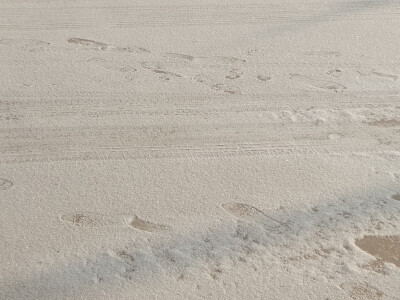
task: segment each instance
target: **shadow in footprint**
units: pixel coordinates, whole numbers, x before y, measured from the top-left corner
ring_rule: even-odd
[[[1,178],[0,179],[0,190],[6,190],[12,187],[13,186],[13,182],[9,180]]]
[[[160,224],[157,224],[149,221],[143,220],[135,216],[133,220],[131,221],[130,222],[130,226],[131,226],[136,229],[149,232],[159,232],[168,231],[172,229],[169,226]]]

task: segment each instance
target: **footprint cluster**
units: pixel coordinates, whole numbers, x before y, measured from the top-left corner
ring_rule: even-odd
[[[242,78],[245,73],[246,59],[228,56],[198,57],[186,54],[171,52],[155,53],[143,47],[137,46],[122,46],[95,40],[77,37],[69,37],[67,42],[78,47],[82,47],[89,50],[101,52],[114,52],[124,54],[137,55],[137,65],[133,66],[125,63],[108,60],[98,57],[90,58],[87,62],[100,67],[113,71],[125,73],[124,77],[125,81],[130,81],[135,78],[130,74],[138,71],[139,68],[150,70],[157,79],[164,82],[168,81],[193,78],[195,83],[207,86],[211,90],[232,95],[241,93],[239,87],[231,84]],[[295,84],[313,90],[336,92],[342,92],[348,88],[339,82],[314,78],[300,74],[289,74],[289,80]],[[19,50],[31,52],[42,51],[51,48],[51,43],[39,40],[27,39],[0,39],[0,46],[4,46]],[[394,82],[399,82],[399,75],[377,71],[373,69],[367,70],[355,70],[359,75],[364,77],[388,80]],[[307,51],[302,54],[308,56],[329,57],[339,57],[340,53],[336,51]],[[191,66],[190,70],[193,74],[189,78],[170,69],[176,67],[181,68],[189,65]],[[331,68],[324,73],[334,78],[338,78],[343,75],[343,71],[338,68]],[[264,74],[258,74],[253,78],[257,81],[266,82],[273,78]],[[213,76],[212,74],[204,74],[204,70],[211,69],[222,69],[222,74]],[[258,53],[260,49],[255,49],[246,52],[246,55],[253,56]],[[154,66],[150,66],[153,60],[155,60]]]

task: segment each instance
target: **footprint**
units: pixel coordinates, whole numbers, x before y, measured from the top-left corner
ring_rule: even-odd
[[[96,49],[104,51],[109,50],[113,50],[118,52],[129,53],[151,53],[151,51],[145,48],[141,47],[119,46],[117,46],[110,44],[87,39],[77,38],[70,38],[69,37],[68,42],[73,44],[85,46]]]
[[[132,279],[132,273],[136,272],[135,271],[135,258],[133,254],[131,254],[124,250],[119,250],[115,252],[115,256],[122,260],[124,262],[125,266],[125,272],[124,277],[129,278],[127,279]]]
[[[0,45],[8,46],[9,47],[14,49],[26,51],[30,52],[34,52],[43,50],[50,45],[51,45],[51,43],[39,40],[29,39],[0,39]]]
[[[281,224],[279,225],[284,225],[284,223],[280,221],[270,217],[260,210],[255,207],[246,204],[240,203],[226,203],[221,205],[223,209],[224,209],[231,214],[236,217],[242,219],[246,219],[252,221],[266,219],[268,219],[268,221],[273,221],[273,224],[276,225]]]
[[[260,210],[252,206],[246,204],[238,203],[224,203],[226,204],[222,204],[222,207],[236,217],[240,218],[251,217],[259,217],[264,216],[264,213]]]
[[[146,61],[142,61],[140,64],[142,68],[149,70],[159,70],[165,66],[162,63],[158,62]]]
[[[385,275],[389,275],[388,274],[385,268],[384,262],[380,260],[374,260],[359,266],[360,267],[367,270],[375,272],[379,274]]]
[[[258,75],[256,78],[261,81],[265,82],[272,79],[271,78],[271,77],[263,75]]]
[[[382,292],[375,288],[370,286],[366,283],[357,283],[354,282],[350,283],[344,283],[340,284],[340,288],[346,292],[349,296],[351,298],[355,300],[370,300],[381,299],[384,295]]]
[[[378,72],[373,69],[369,71],[361,70],[357,70],[357,73],[361,75],[362,76],[373,76],[378,77],[389,80],[393,81],[397,81],[399,78],[399,76],[391,74],[389,74]]]
[[[211,89],[219,91],[223,91],[225,93],[232,94],[232,95],[236,94],[240,94],[240,91],[236,88],[235,87],[220,83],[216,83],[216,84],[211,85]]]
[[[109,70],[121,72],[133,72],[137,71],[137,69],[131,66],[111,61],[108,61],[104,59],[98,58],[92,58],[88,60],[87,61],[94,64],[95,65]]]
[[[225,76],[226,79],[234,80],[240,78],[243,74],[244,72],[240,70],[236,69],[232,69],[232,71],[231,69],[229,75]]]
[[[329,70],[329,71],[325,73],[333,77],[338,77],[342,75],[342,71],[339,69],[331,69],[333,70]]]
[[[69,37],[68,42],[73,44],[86,46],[104,51],[114,47],[115,46],[113,46],[109,44],[92,40],[79,38],[70,38]]]
[[[336,133],[329,133],[328,135],[328,139],[331,140],[338,140],[342,138],[343,136],[342,134]]]
[[[393,195],[390,197],[394,200],[396,200],[400,201],[400,194],[398,193]]]
[[[389,263],[391,263],[400,268],[400,236],[366,236],[361,239],[356,239],[355,243],[360,249],[368,253],[376,258],[377,260]]]
[[[105,215],[89,212],[81,212],[77,213],[73,213],[63,215],[59,218],[63,221],[71,224],[75,226],[84,227],[97,227],[114,225],[118,223],[120,223],[120,221],[114,218]]]
[[[163,53],[162,56],[171,58],[180,59],[188,61],[192,61],[196,58],[194,56],[182,54],[176,53]]]
[[[165,81],[167,81],[174,77],[177,78],[182,78],[182,76],[176,73],[171,72],[157,69],[152,70],[154,73],[161,74],[161,76],[159,76],[159,78]]]
[[[392,173],[392,176],[396,179],[400,179],[400,173]]]
[[[0,190],[5,190],[9,189],[13,186],[13,182],[9,180],[1,178],[0,179]]]
[[[141,47],[131,47],[126,46],[122,47],[115,47],[116,51],[120,52],[133,53],[151,53],[151,51],[145,48]]]
[[[215,82],[214,80],[203,74],[198,74],[192,78],[199,83],[203,84],[207,86],[213,90],[220,91],[231,94],[240,94],[240,92],[236,87],[232,86],[222,83]]]
[[[246,61],[246,60],[234,57],[217,56],[215,57],[196,57],[196,59],[199,63],[200,65],[205,66],[212,67],[216,67],[220,68],[222,64],[235,65],[235,66],[242,65],[247,62]]]
[[[130,226],[131,226],[136,229],[149,232],[159,232],[168,231],[172,229],[168,226],[154,223],[149,221],[143,220],[135,216],[133,220],[131,221],[130,222]]]
[[[203,74],[198,74],[192,78],[199,83],[203,83],[207,85],[209,85],[213,84],[213,83],[212,79]]]
[[[319,50],[315,51],[305,51],[304,50],[303,55],[310,56],[329,57],[338,57],[340,56],[340,52],[338,51],[330,51]]]
[[[290,79],[295,82],[314,88],[325,90],[327,90],[337,92],[345,90],[346,88],[345,86],[336,82],[330,81],[318,80],[298,74],[290,74]]]
[[[144,61],[145,62],[141,62],[141,67],[145,69],[150,70],[155,73],[158,74],[159,74],[159,79],[166,81],[170,80],[172,78],[182,78],[183,76],[179,74],[163,70],[161,69],[164,67],[162,63],[158,62],[154,62]]]
[[[234,57],[230,57],[220,56],[216,58],[222,61],[222,62],[229,63],[246,63],[246,60],[244,59]]]
[[[400,126],[400,122],[399,120],[391,119],[384,119],[376,121],[366,123],[371,126],[388,127],[395,127]]]
[[[371,74],[375,76],[380,77],[394,81],[397,81],[399,77],[400,76],[395,75],[382,73],[374,71],[371,71]]]

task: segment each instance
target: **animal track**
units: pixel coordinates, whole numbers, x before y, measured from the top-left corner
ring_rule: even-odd
[[[243,74],[244,72],[240,70],[236,69],[232,69],[232,71],[231,69],[229,75],[225,76],[225,78],[232,80],[234,80],[240,78]]]
[[[0,179],[0,190],[5,190],[9,189],[13,186],[13,182],[9,180],[1,178]]]
[[[375,288],[368,285],[369,284],[363,283],[342,283],[341,285],[340,283],[340,288],[344,290],[349,296],[350,297],[355,300],[370,300],[381,299],[384,295],[382,292]]]
[[[172,229],[169,227],[170,226],[158,224],[144,220],[140,219],[136,215],[132,221],[130,221],[130,226],[131,226],[136,229],[149,232],[159,232],[168,231]]]
[[[113,218],[108,216],[90,212],[82,212],[78,213],[74,213],[62,215],[60,218],[62,221],[70,223],[75,226],[84,227],[93,227],[108,226],[113,225],[119,223],[119,221]]]
[[[342,91],[346,89],[347,88],[343,85],[332,81],[316,80],[309,77],[298,74],[290,74],[290,79],[295,82],[315,88],[324,90],[328,90],[336,92]]]

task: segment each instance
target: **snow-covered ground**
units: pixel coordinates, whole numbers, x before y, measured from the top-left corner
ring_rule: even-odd
[[[300,0],[184,1],[72,0],[0,1],[0,299],[400,299],[400,3],[396,0],[369,1],[317,0]]]

